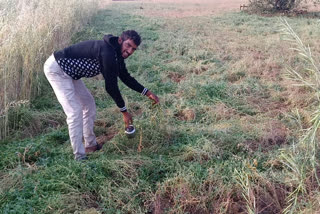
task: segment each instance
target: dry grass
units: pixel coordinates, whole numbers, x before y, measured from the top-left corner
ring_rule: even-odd
[[[4,65],[0,69],[0,116],[0,139],[9,134],[7,112],[10,107],[8,103],[17,102],[23,99],[30,100],[40,91],[41,85],[42,71],[43,64],[48,56],[55,50],[69,44],[71,36],[85,25],[90,17],[103,5],[102,2],[107,3],[110,1],[100,1],[100,5],[96,0],[76,1],[77,0],[66,1],[55,1],[51,0],[33,1],[22,0],[16,1],[8,0],[10,1],[0,0],[1,9],[0,32],[0,64]]]
[[[158,17],[166,17],[177,18],[195,16],[199,16],[216,15],[232,11],[238,11],[241,5],[247,3],[247,0],[176,0],[178,1],[172,0],[142,0],[141,3],[141,15],[147,16]],[[171,8],[171,10],[165,10],[159,11],[158,9],[160,4],[165,5]],[[176,5],[173,10],[172,5]],[[142,10],[146,8],[148,10]]]

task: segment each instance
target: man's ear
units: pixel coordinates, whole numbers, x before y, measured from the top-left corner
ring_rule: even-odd
[[[123,41],[122,40],[120,36],[118,39],[118,43],[121,45]]]

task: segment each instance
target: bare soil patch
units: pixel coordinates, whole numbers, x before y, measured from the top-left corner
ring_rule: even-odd
[[[244,146],[248,151],[253,152],[259,150],[266,152],[270,151],[272,149],[277,146],[282,146],[282,145],[287,143],[287,137],[289,132],[285,125],[280,122],[281,121],[275,120],[271,120],[273,121],[270,121],[261,128],[263,133],[259,140],[249,140],[245,142],[244,141],[244,145],[240,144],[237,146]]]
[[[168,74],[168,77],[174,82],[179,83],[183,80],[186,79],[184,78],[186,77],[181,74],[173,72],[172,72]]]
[[[242,214],[247,213],[247,206],[246,199],[240,194],[241,190],[236,188],[228,192],[222,192],[213,199],[209,199],[209,195],[212,195],[213,186],[218,184],[208,182],[206,189],[201,190],[206,193],[201,197],[194,196],[190,187],[185,181],[181,181],[177,179],[176,181],[181,183],[176,184],[175,186],[168,184],[156,193],[153,203],[151,205],[152,213],[159,214],[165,213],[165,211],[171,208],[176,211],[182,211],[186,213],[202,214],[217,213],[221,213],[221,208],[223,207],[225,211],[224,213],[231,214]],[[257,183],[252,182],[252,187],[250,190],[250,200],[256,200],[256,207],[255,211],[258,213],[272,214],[281,213],[286,204],[285,199],[287,195],[286,188],[285,186],[277,183],[269,183],[263,180],[259,180],[260,183],[265,183],[265,185],[261,186]],[[200,207],[195,205],[200,202],[208,206]]]
[[[110,124],[105,121],[101,120],[97,120],[96,122],[95,120],[95,126],[98,127],[104,128],[106,131],[101,134],[97,135],[97,137],[96,139],[98,144],[103,145],[108,141],[109,141],[118,134],[118,131],[116,127],[110,126]]]
[[[184,121],[191,121],[195,119],[196,115],[194,110],[190,109],[185,109],[180,111],[174,115],[177,119]]]

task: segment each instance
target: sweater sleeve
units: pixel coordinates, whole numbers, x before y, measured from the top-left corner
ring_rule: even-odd
[[[105,88],[107,92],[112,98],[116,104],[120,109],[121,112],[126,112],[127,110],[126,106],[121,94],[118,86],[117,73],[117,69],[116,64],[114,60],[105,60],[111,57],[105,56],[103,56],[102,65],[102,66],[101,70],[105,80]]]
[[[119,73],[119,77],[124,84],[133,90],[138,91],[136,92],[143,94],[141,95],[146,95],[146,94],[148,91],[148,89],[143,86],[134,78],[129,74],[124,63],[123,63],[121,67],[121,69]]]

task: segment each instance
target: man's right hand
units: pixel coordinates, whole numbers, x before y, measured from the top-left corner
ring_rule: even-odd
[[[133,124],[133,120],[131,114],[128,112],[122,112],[123,114],[123,118],[125,125],[126,129],[129,125]]]

